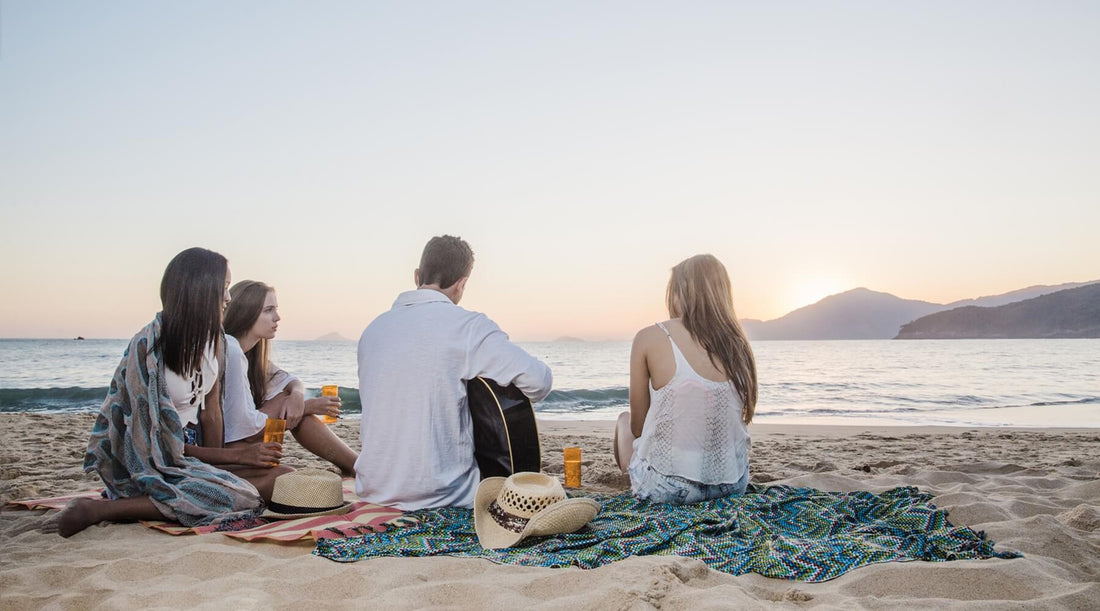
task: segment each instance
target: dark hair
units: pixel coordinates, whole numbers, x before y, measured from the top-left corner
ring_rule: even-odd
[[[442,289],[449,288],[462,278],[467,276],[471,273],[474,261],[474,254],[468,243],[458,237],[445,235],[431,238],[424,248],[419,267],[419,277],[421,285],[435,285]]]
[[[233,285],[230,291],[232,299],[225,313],[224,328],[226,333],[240,339],[244,337],[256,322],[263,310],[264,304],[268,293],[274,291],[274,288],[260,281],[244,280]],[[247,376],[255,406],[260,407],[266,392],[269,346],[269,339],[261,339],[246,354],[248,365]]]
[[[165,367],[186,377],[200,369],[204,350],[208,343],[217,343],[222,332],[222,310],[227,272],[227,261],[225,257],[207,249],[195,247],[182,251],[170,261],[163,276],[160,291],[163,312],[161,333],[156,346],[162,351]]]

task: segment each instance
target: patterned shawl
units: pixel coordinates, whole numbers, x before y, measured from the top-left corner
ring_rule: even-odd
[[[263,508],[263,501],[254,486],[237,476],[191,457],[184,456],[183,426],[167,392],[164,363],[160,351],[152,349],[161,332],[161,313],[133,337],[114,375],[107,395],[92,430],[84,463],[84,471],[97,471],[112,499],[148,496],[165,517],[189,526],[208,524],[221,519],[246,517]]]

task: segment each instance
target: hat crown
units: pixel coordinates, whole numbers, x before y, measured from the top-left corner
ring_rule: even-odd
[[[333,472],[317,469],[302,469],[278,476],[275,480],[271,501],[281,505],[300,508],[328,508],[340,505],[344,502],[341,478]]]
[[[497,505],[510,515],[529,519],[544,508],[567,498],[559,482],[554,478],[538,473],[519,473],[508,478],[504,483],[496,499]]]

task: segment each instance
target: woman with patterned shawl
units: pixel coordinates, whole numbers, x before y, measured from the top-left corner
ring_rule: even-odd
[[[274,477],[291,469],[273,466],[281,456],[281,444],[254,444],[233,448],[222,448],[221,381],[224,358],[223,314],[229,299],[230,271],[223,255],[201,248],[192,248],[179,253],[166,268],[160,288],[163,311],[134,336],[123,355],[91,433],[84,463],[85,472],[97,471],[106,487],[103,499],[75,499],[42,528],[68,537],[98,522],[140,519],[177,521],[186,526],[209,524],[217,520],[247,517],[261,510],[273,487]],[[235,475],[214,465],[243,465]]]

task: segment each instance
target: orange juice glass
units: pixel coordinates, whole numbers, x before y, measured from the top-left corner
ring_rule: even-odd
[[[568,447],[563,450],[565,480],[565,487],[578,488],[581,486],[581,447]]]
[[[328,396],[339,397],[339,387],[336,385],[323,385],[321,391],[321,396],[325,397]],[[318,417],[327,424],[332,424],[338,422],[338,417],[325,414]]]
[[[274,442],[282,445],[285,432],[286,423],[285,419],[268,418],[265,424],[264,435],[264,443]],[[276,460],[273,465],[278,465],[280,461]]]

